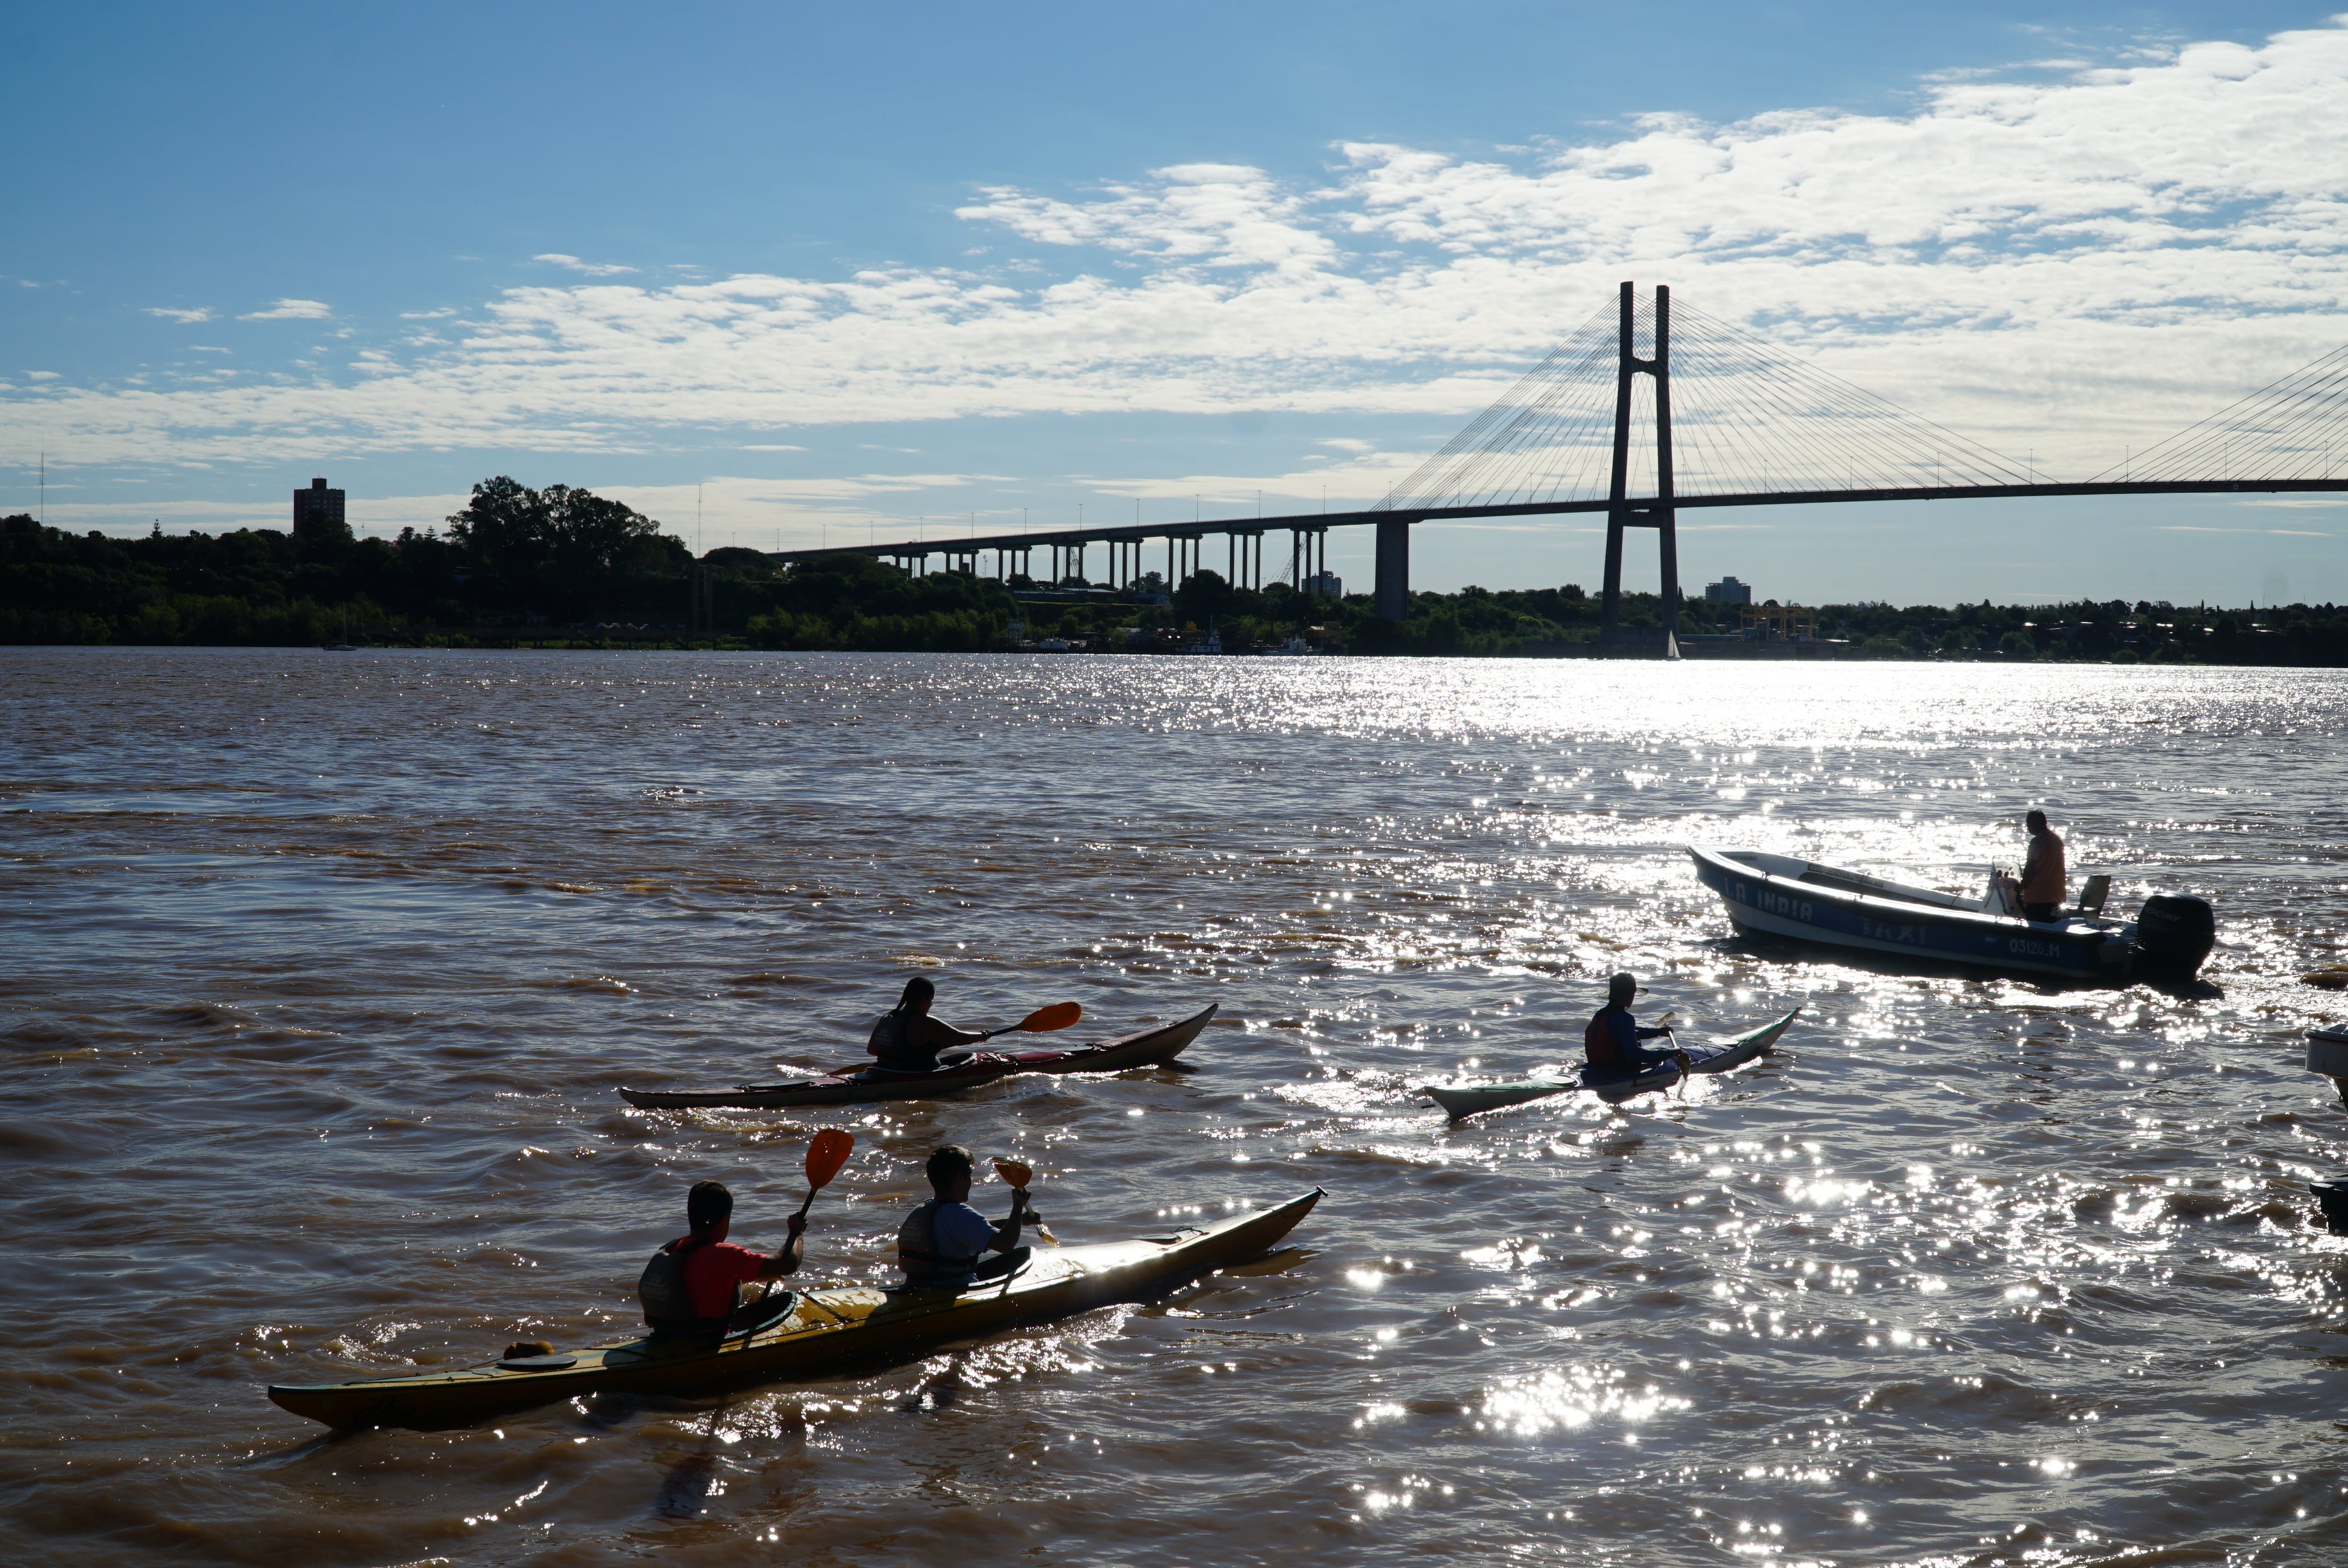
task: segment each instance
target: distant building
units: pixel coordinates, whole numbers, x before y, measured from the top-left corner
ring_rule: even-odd
[[[1343,599],[1342,579],[1334,573],[1324,570],[1307,577],[1303,584],[1303,591],[1309,594],[1322,595],[1334,599]]]
[[[344,490],[328,487],[325,477],[314,477],[307,489],[298,489],[293,493],[293,530],[297,538],[322,525],[334,533],[344,532],[345,498]]]
[[[1734,576],[1725,576],[1722,580],[1706,585],[1704,595],[1707,600],[1727,604],[1748,605],[1752,603],[1752,589],[1750,585],[1742,582]]]

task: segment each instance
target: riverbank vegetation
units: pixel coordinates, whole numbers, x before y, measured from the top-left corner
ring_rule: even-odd
[[[0,518],[0,643],[294,646],[336,642],[420,646],[730,647],[796,651],[972,651],[1043,647],[1100,651],[1179,651],[1212,632],[1231,652],[1303,647],[1365,654],[1571,656],[1591,652],[1599,631],[1600,602],[1579,587],[1412,594],[1406,620],[1380,620],[1365,594],[1331,600],[1275,584],[1254,590],[1204,570],[1168,594],[1154,575],[1118,592],[1075,582],[1055,585],[942,571],[916,576],[873,559],[841,554],[781,567],[756,550],[717,549],[696,562],[683,540],[623,504],[561,485],[535,491],[502,476],[483,482],[444,528],[363,540],[344,527],[111,538],[45,528],[26,515]],[[2348,611],[2329,604],[2235,609],[2114,600],[2042,606],[1817,606],[1807,653],[1874,660],[2348,665]],[[1781,641],[1699,644],[1744,633],[1750,616],[1738,607],[1689,600],[1679,621],[1692,654],[1788,651]],[[1625,596],[1622,624],[1659,641],[1662,605],[1653,594]]]

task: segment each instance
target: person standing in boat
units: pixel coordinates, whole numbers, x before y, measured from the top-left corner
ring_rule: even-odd
[[[926,1173],[935,1196],[914,1210],[901,1225],[898,1243],[900,1265],[911,1287],[957,1287],[1012,1273],[1026,1260],[1030,1249],[1018,1242],[1023,1221],[1037,1218],[1028,1206],[1026,1191],[1015,1188],[1009,1214],[1001,1222],[990,1222],[967,1202],[973,1187],[974,1163],[969,1151],[951,1144],[935,1150],[927,1162]],[[983,1259],[989,1250],[999,1255]]]
[[[786,1245],[770,1255],[726,1241],[734,1203],[729,1189],[716,1181],[702,1181],[689,1190],[687,1201],[688,1235],[667,1245],[646,1266],[638,1286],[647,1324],[662,1334],[721,1334],[727,1328],[736,1312],[741,1285],[795,1274],[803,1258],[805,1219],[801,1213],[790,1215]]]
[[[907,982],[897,1006],[877,1020],[868,1042],[868,1053],[875,1057],[882,1069],[903,1072],[935,1071],[941,1050],[976,1045],[987,1037],[960,1030],[929,1015],[934,998],[934,985],[925,977],[916,976]]]
[[[2034,807],[2024,815],[2029,845],[2019,892],[2024,918],[2033,922],[2051,922],[2059,918],[2068,891],[2065,842],[2053,832],[2044,811]]]
[[[1675,1048],[1652,1050],[1639,1043],[1643,1040],[1672,1037],[1669,1029],[1638,1027],[1630,1007],[1639,990],[1633,975],[1620,971],[1610,978],[1608,1003],[1592,1017],[1585,1030],[1585,1055],[1591,1067],[1636,1072],[1666,1061],[1676,1061],[1684,1074],[1691,1063],[1685,1052]]]

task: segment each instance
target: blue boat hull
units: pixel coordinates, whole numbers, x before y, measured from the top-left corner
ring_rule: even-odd
[[[2013,973],[2047,974],[2085,983],[2123,983],[2130,978],[2132,943],[2128,930],[2082,920],[2043,922],[1813,885],[1700,846],[1690,846],[1699,879],[1721,897],[1730,919],[1742,929],[1837,947]]]

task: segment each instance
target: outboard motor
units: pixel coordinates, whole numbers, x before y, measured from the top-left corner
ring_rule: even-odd
[[[2209,903],[2199,897],[2179,895],[2157,895],[2146,898],[2136,921],[2134,968],[2138,975],[2157,979],[2183,980],[2193,978],[2215,944],[2214,915]]]

